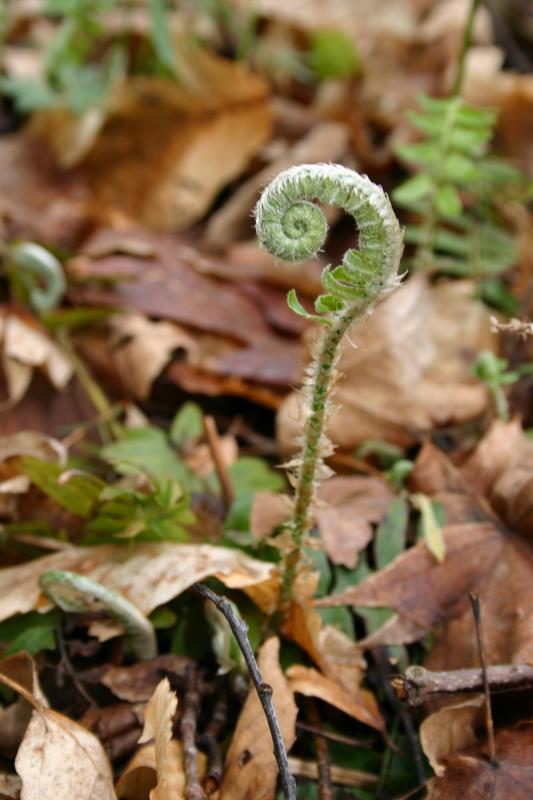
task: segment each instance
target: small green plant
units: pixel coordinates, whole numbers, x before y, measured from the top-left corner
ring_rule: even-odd
[[[398,270],[402,249],[402,232],[386,194],[366,177],[339,165],[314,164],[293,167],[280,174],[264,191],[256,208],[256,227],[260,244],[278,258],[288,261],[299,261],[314,255],[323,247],[327,232],[327,224],[323,213],[313,200],[340,207],[354,217],[359,231],[359,250],[351,249],[346,252],[341,265],[323,270],[321,280],[325,293],[320,295],[315,302],[315,313],[309,313],[299,302],[293,289],[288,293],[288,304],[293,311],[320,324],[322,332],[317,341],[303,390],[304,402],[303,412],[304,426],[301,454],[291,463],[296,487],[294,513],[290,527],[292,545],[285,559],[282,592],[282,604],[289,603],[301,560],[305,536],[311,525],[311,510],[317,483],[327,473],[323,459],[332,453],[332,446],[323,431],[335,381],[335,372],[341,341],[355,320],[364,318],[378,302],[390,293],[399,283]]]
[[[439,271],[458,276],[469,276],[484,281],[492,281],[512,266],[518,257],[515,239],[505,223],[502,213],[505,203],[522,196],[526,180],[521,172],[503,160],[490,155],[488,151],[496,120],[496,112],[467,104],[459,96],[437,99],[421,96],[419,100],[420,110],[408,113],[410,121],[425,137],[419,142],[398,147],[397,151],[401,158],[418,168],[417,174],[409,178],[392,193],[392,200],[418,217],[417,223],[407,226],[404,239],[415,248],[412,265],[416,269]]]
[[[482,351],[479,355],[474,366],[474,374],[477,379],[485,384],[493,400],[496,412],[501,420],[508,421],[509,417],[509,404],[503,388],[516,382],[524,376],[533,374],[533,364],[529,363],[520,365],[511,370],[508,369],[509,365],[506,359],[500,358],[490,351]]]
[[[125,52],[120,44],[113,45],[104,56],[97,61],[94,57],[97,41],[105,30],[103,14],[116,6],[116,0],[47,0],[45,9],[49,15],[62,17],[57,32],[46,52],[42,77],[38,79],[5,77],[1,84],[3,92],[13,98],[20,111],[27,113],[44,108],[64,105],[74,113],[81,114],[90,108],[102,103],[110,88],[125,72]]]

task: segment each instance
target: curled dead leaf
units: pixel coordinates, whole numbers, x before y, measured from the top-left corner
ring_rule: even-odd
[[[101,744],[90,732],[66,717],[44,706],[23,686],[2,672],[0,666],[0,681],[18,693],[35,708],[16,757],[15,766],[22,782],[22,797],[26,800],[56,800],[61,797],[82,800],[117,800],[113,787],[112,771]]]

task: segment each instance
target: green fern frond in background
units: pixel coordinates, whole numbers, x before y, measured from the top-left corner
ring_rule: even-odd
[[[497,118],[495,111],[470,105],[459,97],[435,99],[422,95],[419,99],[419,110],[410,112],[407,116],[415,128],[424,135],[419,142],[399,146],[396,150],[401,159],[418,168],[418,172],[403,183],[392,193],[393,202],[412,213],[414,221],[405,228],[405,241],[414,247],[414,254],[410,264],[412,268],[477,279],[482,294],[494,285],[494,281],[517,262],[517,240],[506,223],[504,215],[505,204],[523,200],[528,182],[522,172],[508,163],[488,153]],[[500,304],[509,299],[502,290],[499,294]]]

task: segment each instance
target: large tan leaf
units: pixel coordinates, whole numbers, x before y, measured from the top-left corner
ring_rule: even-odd
[[[471,375],[472,360],[476,351],[492,345],[488,313],[474,297],[472,285],[463,282],[445,283],[431,289],[422,276],[416,276],[380,305],[371,317],[354,326],[350,335],[351,343],[345,342],[339,366],[341,376],[333,399],[337,408],[328,421],[328,434],[336,445],[351,450],[367,439],[379,439],[405,446],[413,443],[415,436],[439,425],[465,421],[481,413],[488,402],[485,390]],[[299,395],[290,395],[278,414],[278,438],[284,450],[291,451],[298,434],[301,416]]]
[[[220,792],[220,800],[274,800],[278,772],[269,728],[254,687],[252,686],[240,715],[227,756],[224,777]],[[279,665],[279,640],[274,636],[263,644],[258,653],[258,665],[264,681],[273,687],[273,701],[286,749],[289,750],[295,738],[295,727],[297,711],[292,693]]]
[[[238,550],[206,545],[182,545],[170,543],[148,543],[126,547],[110,545],[70,549],[17,566],[0,571],[0,620],[18,613],[24,613],[38,607],[49,607],[49,602],[44,603],[38,584],[39,575],[50,569],[65,569],[81,573],[123,594],[145,614],[183,592],[194,582],[212,575],[217,577],[229,587],[243,589],[253,597],[259,598],[263,608],[272,610],[276,602],[277,584],[272,579],[272,565],[249,557]],[[116,632],[115,626],[111,624],[107,630]]]
[[[22,781],[21,800],[57,800],[61,798],[75,798],[79,800],[117,800],[113,787],[112,771],[102,746],[93,734],[66,717],[44,706],[26,689],[0,670],[0,680],[34,706],[33,714],[17,754],[15,767]]]

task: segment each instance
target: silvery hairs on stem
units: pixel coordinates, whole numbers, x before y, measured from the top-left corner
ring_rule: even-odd
[[[278,175],[264,190],[255,210],[256,228],[260,245],[278,258],[287,261],[300,261],[315,256],[323,247],[327,233],[326,217],[315,201],[341,208],[354,218],[359,232],[359,249],[348,249],[340,266],[326,266],[320,278],[325,292],[315,300],[315,314],[309,313],[298,300],[294,289],[288,292],[288,304],[293,311],[323,325],[322,335],[318,339],[303,387],[303,430],[301,455],[291,462],[296,492],[293,520],[290,525],[292,548],[285,560],[282,595],[285,601],[289,600],[299,564],[304,537],[311,524],[310,509],[315,494],[317,482],[324,473],[323,459],[332,452],[332,446],[323,431],[335,379],[335,367],[338,359],[341,340],[354,321],[369,314],[375,305],[399,285],[398,269],[403,248],[402,231],[387,196],[381,188],[363,176],[343,166],[334,164],[312,164],[292,167]]]

